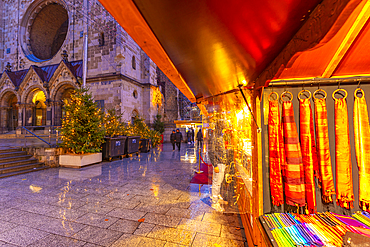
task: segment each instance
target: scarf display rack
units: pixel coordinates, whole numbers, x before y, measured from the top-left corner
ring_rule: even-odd
[[[351,216],[347,216],[328,212],[307,215],[284,213],[280,213],[268,214],[260,216],[259,219],[269,239],[271,245],[276,247],[303,246],[342,246],[343,242],[343,236],[348,232],[358,234],[363,236],[370,237],[370,214],[367,212],[363,212],[359,211]]]

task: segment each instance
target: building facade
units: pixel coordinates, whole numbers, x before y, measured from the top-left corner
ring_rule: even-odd
[[[107,109],[114,109],[123,114],[123,121],[128,122],[138,115],[144,118],[147,124],[153,123],[156,114],[163,114],[163,106],[159,107],[155,104],[154,97],[159,88],[157,82],[157,67],[116,21],[110,15],[97,0],[0,0],[0,132],[4,133],[15,129],[21,126],[31,126],[60,125],[64,113],[63,106],[73,89],[81,85],[83,76],[83,50],[84,34],[88,33],[86,84],[100,108]]]

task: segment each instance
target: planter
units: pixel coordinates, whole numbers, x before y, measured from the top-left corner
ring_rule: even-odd
[[[64,167],[79,168],[89,165],[101,162],[102,160],[102,153],[93,153],[91,154],[70,154],[60,155],[59,158],[59,165]]]
[[[105,143],[103,143],[102,154],[103,152],[103,159],[108,159],[110,162],[113,157],[123,156],[125,153],[126,136],[119,136],[117,137],[105,137]]]
[[[141,136],[128,136],[127,138],[126,145],[126,149],[125,154],[131,154],[135,153],[137,154],[139,153],[140,137]]]

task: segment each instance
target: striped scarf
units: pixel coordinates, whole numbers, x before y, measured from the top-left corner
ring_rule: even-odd
[[[363,89],[356,89],[355,93],[354,110],[354,128],[355,144],[356,158],[359,170],[359,199],[360,207],[365,211],[370,209],[370,188],[369,184],[370,178],[370,130],[368,114],[367,106]],[[358,90],[362,93],[362,97],[360,99],[357,95]]]
[[[270,184],[271,196],[273,205],[279,206],[284,203],[283,196],[283,192],[282,177],[281,172],[283,167],[284,157],[284,146],[282,136],[281,126],[280,122],[279,105],[278,100],[270,100],[269,103],[268,129],[269,131],[269,150],[270,172]]]
[[[335,193],[332,171],[330,152],[329,148],[328,125],[327,118],[326,99],[326,95],[325,98],[314,98],[315,108],[315,113],[316,135],[316,141],[319,161],[320,171],[320,178],[322,190],[322,198],[325,203],[329,203],[333,201],[331,195]],[[322,92],[324,90],[318,89]],[[313,94],[315,95],[317,91]]]
[[[285,170],[284,175],[284,184],[286,200],[286,204],[296,206],[305,206],[305,194],[304,173],[302,161],[301,151],[299,142],[297,130],[294,118],[293,106],[291,101],[283,101],[283,105],[282,118],[284,134],[284,142],[286,162]]]
[[[314,135],[313,116],[311,108],[310,98],[304,99],[299,98],[300,106],[300,139],[302,154],[302,160],[305,173],[305,184],[306,194],[307,208],[310,213],[316,213],[316,200],[315,187],[314,174],[318,175],[318,163]]]
[[[337,89],[333,94],[333,98],[335,102],[335,153],[336,175],[336,180],[337,204],[340,206],[348,209],[353,207],[352,205],[354,200],[352,174],[351,152],[350,148],[349,131],[348,118],[347,105],[346,100],[347,92],[342,89]],[[346,97],[338,99],[334,97],[338,90],[346,92]]]

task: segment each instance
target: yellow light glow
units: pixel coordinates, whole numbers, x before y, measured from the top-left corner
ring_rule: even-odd
[[[33,97],[32,101],[35,105],[37,101],[41,102],[43,105],[46,100],[46,98],[44,92],[40,90],[40,91],[35,92],[33,96]]]
[[[159,187],[158,185],[154,184],[152,184],[152,189],[155,197],[158,197]]]
[[[30,190],[34,193],[37,193],[41,191],[42,189],[42,188],[36,185],[31,185],[29,186]]]

